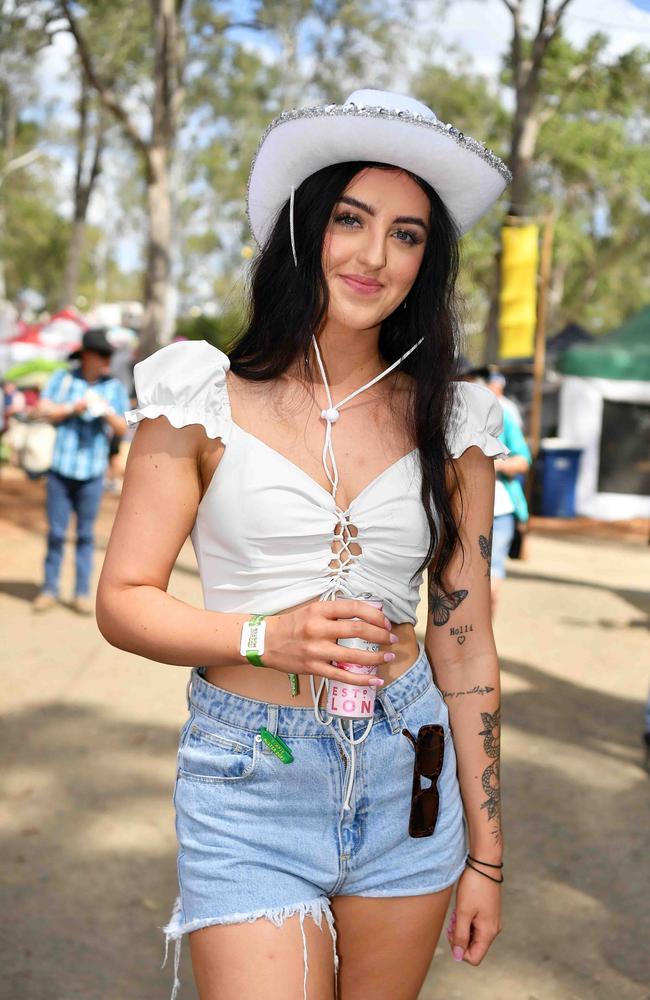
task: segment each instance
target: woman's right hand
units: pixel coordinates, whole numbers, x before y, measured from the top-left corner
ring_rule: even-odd
[[[395,654],[389,651],[392,644],[399,640],[391,632],[391,623],[381,611],[364,601],[338,599],[314,602],[287,613],[266,617],[265,651],[262,658],[265,666],[285,673],[312,674],[349,684],[381,686],[382,680],[365,674],[357,674],[332,666],[332,661],[344,660],[365,667],[377,667],[395,659]],[[358,637],[383,647],[377,652],[337,646],[337,639]]]

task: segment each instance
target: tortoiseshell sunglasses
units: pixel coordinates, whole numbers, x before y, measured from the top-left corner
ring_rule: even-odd
[[[411,837],[427,837],[433,834],[437,819],[439,807],[439,795],[437,787],[437,780],[442,770],[444,759],[444,728],[438,724],[430,724],[420,727],[416,740],[407,728],[401,731],[406,736],[414,747],[415,753],[411,808],[409,822],[409,833]],[[427,777],[431,782],[430,787],[422,788],[421,777]]]

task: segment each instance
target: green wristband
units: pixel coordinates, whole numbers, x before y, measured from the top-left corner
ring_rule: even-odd
[[[267,616],[263,614],[252,615],[242,630],[242,639],[240,652],[245,655],[249,663],[256,667],[265,667],[260,655],[264,652],[264,627],[261,631],[261,643],[259,642],[260,634],[259,627]]]

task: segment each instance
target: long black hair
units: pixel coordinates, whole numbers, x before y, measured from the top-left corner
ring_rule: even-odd
[[[442,577],[458,542],[458,530],[451,507],[447,481],[450,457],[444,437],[452,404],[450,383],[454,376],[458,328],[455,301],[455,287],[459,263],[458,231],[436,190],[418,176],[409,174],[427,195],[431,206],[429,232],[420,269],[405,302],[382,322],[378,344],[379,353],[389,365],[424,335],[424,341],[398,368],[414,378],[415,386],[408,430],[419,451],[422,476],[422,500],[430,532],[429,550],[417,572],[431,564],[434,583],[444,591]],[[353,178],[365,168],[398,169],[385,164],[355,161],[329,165],[307,178],[295,192],[294,217],[298,266],[294,264],[290,240],[289,201],[282,207],[270,236],[252,266],[249,322],[229,354],[232,371],[244,378],[256,381],[275,379],[297,361],[308,379],[311,375],[310,357],[313,334],[318,334],[327,313],[329,298],[321,261],[324,235],[336,203]]]

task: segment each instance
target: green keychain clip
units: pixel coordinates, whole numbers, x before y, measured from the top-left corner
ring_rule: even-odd
[[[293,762],[294,758],[290,748],[281,738],[272,734],[265,727],[261,727],[258,732],[261,739],[269,748],[283,763],[288,764]]]

